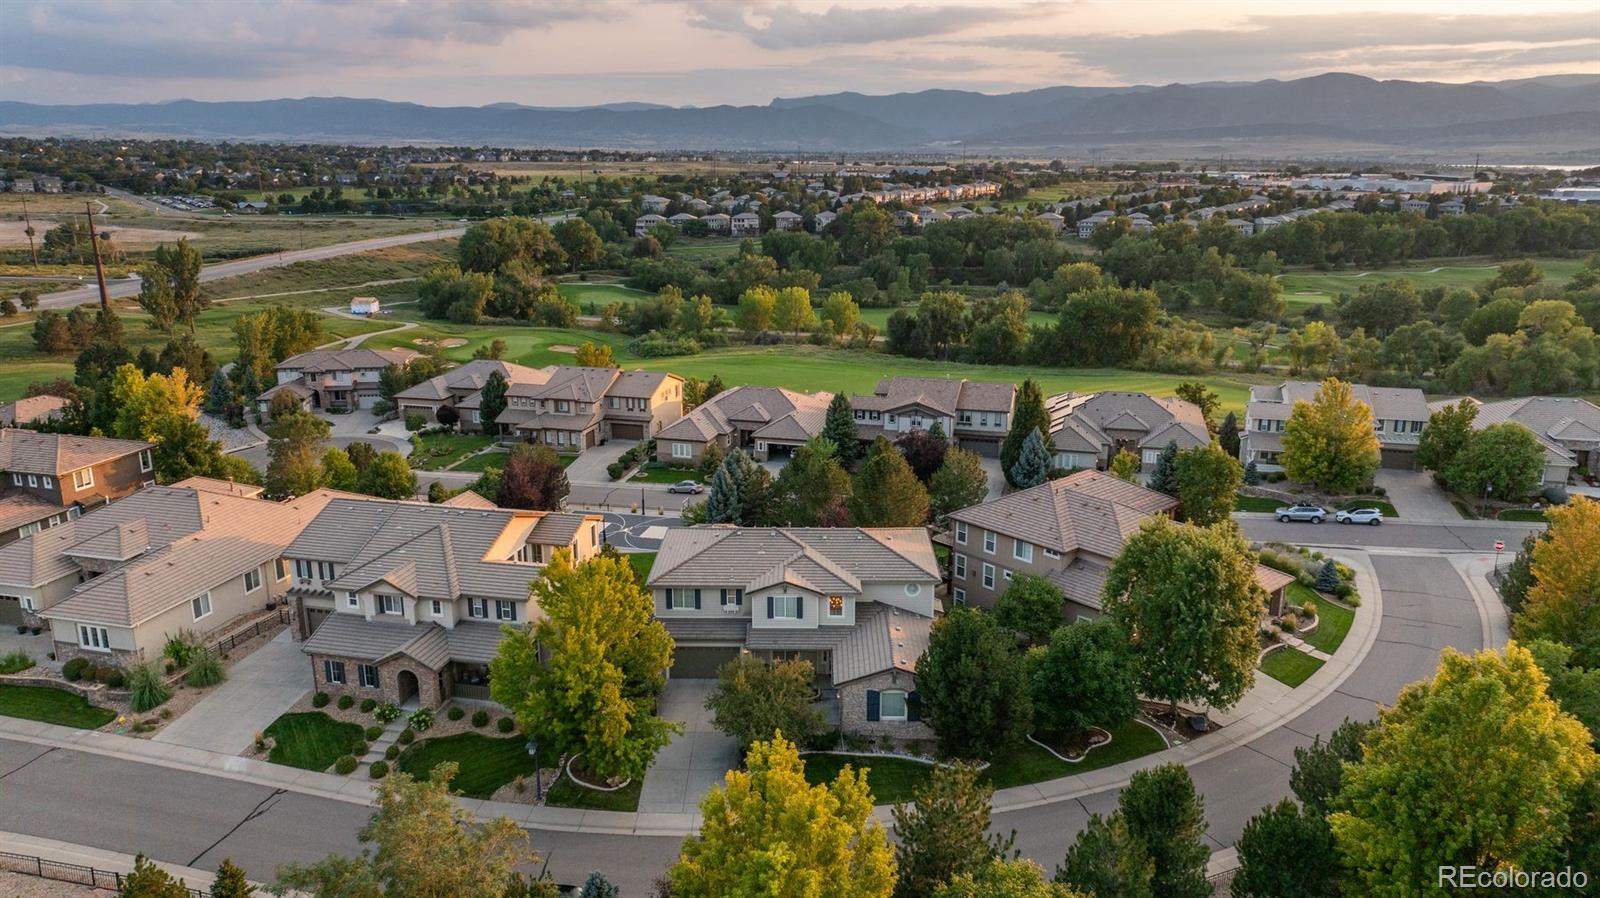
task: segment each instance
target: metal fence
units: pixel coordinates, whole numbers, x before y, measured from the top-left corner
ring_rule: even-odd
[[[214,654],[220,656],[228,653],[240,644],[258,636],[266,629],[291,622],[291,612],[287,606],[279,606],[276,615],[264,615],[256,620],[254,624],[240,629],[218,640],[212,647]]]
[[[100,870],[92,867],[49,860],[41,857],[0,851],[0,869],[16,873],[35,876],[50,880],[79,884],[95,888],[121,890],[124,874],[113,871]],[[210,892],[187,887],[189,898],[210,898]]]

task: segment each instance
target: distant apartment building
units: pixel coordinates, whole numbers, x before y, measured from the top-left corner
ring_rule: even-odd
[[[636,237],[643,237],[653,228],[667,223],[667,219],[659,214],[648,213],[635,218],[634,233]]]
[[[1413,388],[1372,387],[1360,384],[1351,384],[1354,398],[1370,407],[1381,452],[1381,466],[1388,468],[1414,469],[1417,445],[1429,415],[1428,405],[1421,390]],[[1282,435],[1296,402],[1312,402],[1321,384],[1317,382],[1290,380],[1274,386],[1251,386],[1244,428],[1241,434],[1240,459],[1244,462],[1255,462],[1261,470],[1281,470]]]

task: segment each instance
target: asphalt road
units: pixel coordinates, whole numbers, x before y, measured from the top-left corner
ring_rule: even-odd
[[[420,242],[458,237],[466,230],[460,226],[445,229],[375,238],[209,264],[201,268],[200,281],[207,282],[305,261],[319,260]],[[98,286],[91,281],[85,286],[43,295],[39,298],[41,308],[65,308],[99,301]],[[138,295],[140,284],[138,278],[108,279],[108,293],[113,299]]]
[[[1250,539],[1265,542],[1271,541],[1318,547],[1405,548],[1439,551],[1493,551],[1496,540],[1503,541],[1507,552],[1514,555],[1526,535],[1544,529],[1542,524],[1514,522],[1463,522],[1459,524],[1409,524],[1393,519],[1379,526],[1345,525],[1328,522],[1318,525],[1302,522],[1280,523],[1270,517],[1255,515],[1235,516],[1245,535]]]

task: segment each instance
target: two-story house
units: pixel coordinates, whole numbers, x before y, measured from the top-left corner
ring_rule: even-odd
[[[667,372],[564,366],[543,369],[544,380],[528,379],[509,385],[506,409],[495,419],[502,435],[548,446],[565,453],[579,453],[609,439],[638,441],[658,436],[664,428],[682,417],[683,379]]]
[[[420,414],[426,422],[436,422],[439,409],[449,406],[459,414],[458,428],[464,432],[478,432],[486,430],[478,412],[481,402],[481,392],[493,373],[499,372],[510,384],[540,384],[549,380],[551,368],[537,369],[495,359],[474,359],[396,393],[395,402],[401,417]],[[492,421],[487,429],[495,430]]]
[[[1416,448],[1429,416],[1428,406],[1422,390],[1413,388],[1373,387],[1351,383],[1353,398],[1371,408],[1374,429],[1380,446],[1382,468],[1414,469]],[[1240,446],[1240,461],[1247,463],[1254,461],[1260,470],[1281,470],[1282,436],[1296,402],[1312,402],[1321,386],[1319,382],[1290,380],[1274,386],[1252,386]]]
[[[128,495],[154,479],[152,445],[146,442],[0,428],[0,545],[65,522],[92,507]]]
[[[735,448],[742,448],[758,460],[785,456],[823,430],[827,407],[833,396],[827,393],[805,394],[777,387],[741,386],[718,393],[657,434],[657,460],[666,464],[683,466],[699,464],[710,445],[715,445],[724,453]]]
[[[370,408],[382,398],[379,387],[381,373],[391,364],[405,367],[419,354],[407,349],[376,350],[357,347],[348,349],[317,349],[286,358],[275,367],[277,384],[257,396],[258,409],[265,414],[277,394],[288,392],[303,408],[339,411]]]
[[[986,456],[997,456],[1008,431],[1016,393],[1015,385],[952,379],[912,377],[888,377],[879,381],[872,395],[855,395],[850,398],[860,440],[870,442],[880,435],[892,441],[911,431],[932,429],[935,424],[958,446]]]
[[[1120,451],[1127,450],[1139,456],[1144,472],[1153,471],[1160,451],[1169,443],[1175,443],[1179,451],[1209,444],[1210,435],[1200,407],[1178,398],[1155,398],[1143,393],[1119,391],[1105,391],[1086,395],[1066,393],[1049,397],[1045,404],[1051,421],[1050,434],[1054,451],[1054,466],[1063,469],[1105,469]]]
[[[482,502],[439,504],[339,497],[330,502],[282,552],[293,582],[288,590],[297,611],[317,690],[404,704],[414,701],[431,708],[452,697],[488,700],[489,664],[499,649],[502,624],[524,624],[537,619],[538,609],[530,597],[530,584],[558,550],[566,549],[577,563],[597,555],[601,546],[602,516],[486,508]]]
[[[932,735],[919,719],[915,680],[916,663],[926,648],[934,616],[939,570],[927,532],[924,528],[743,528],[712,526],[668,530],[648,581],[657,616],[677,642],[671,676],[682,678],[713,678],[721,665],[745,652],[769,659],[804,659],[812,663],[821,695],[846,731],[924,739]]]
[[[232,623],[276,605],[288,588],[288,570],[279,561],[283,548],[333,494],[322,490],[285,503],[263,501],[225,482],[195,478],[170,487],[152,486],[63,524],[0,548],[0,605],[17,601],[28,624],[50,627],[58,661],[80,656],[121,666],[159,657],[168,638],[183,631],[205,638],[221,635]]]
[[[1592,474],[1600,471],[1600,406],[1581,398],[1533,396],[1484,403],[1469,397],[1460,400],[1477,405],[1478,411],[1473,423],[1474,429],[1482,429],[1493,424],[1518,423],[1528,428],[1544,448],[1545,460],[1541,481],[1543,486],[1564,486],[1575,480],[1574,474],[1580,471]],[[1429,409],[1435,411],[1447,404],[1449,400],[1432,403]]]

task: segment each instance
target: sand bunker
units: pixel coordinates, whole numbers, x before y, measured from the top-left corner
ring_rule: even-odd
[[[455,348],[466,345],[468,341],[462,338],[443,338],[435,340],[430,338],[419,337],[412,340],[414,344],[433,347],[443,349]]]
[[[577,354],[579,347],[565,344],[556,344],[548,347],[549,351],[560,353],[573,354]]]

